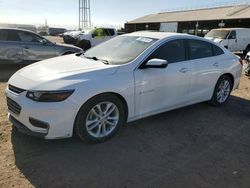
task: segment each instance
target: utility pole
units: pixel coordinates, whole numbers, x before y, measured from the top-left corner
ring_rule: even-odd
[[[85,29],[91,27],[91,17],[90,0],[79,0],[79,24],[78,26],[79,30],[81,29]]]

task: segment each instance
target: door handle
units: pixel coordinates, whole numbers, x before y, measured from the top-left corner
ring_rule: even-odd
[[[183,68],[178,71],[182,73],[187,73],[189,71],[188,68]]]
[[[221,65],[217,62],[212,65],[215,67],[219,67]]]
[[[29,47],[28,46],[24,46],[24,49],[29,49]]]

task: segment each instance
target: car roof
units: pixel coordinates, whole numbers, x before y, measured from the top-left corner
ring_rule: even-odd
[[[162,39],[169,37],[176,36],[187,36],[187,34],[174,33],[170,32],[156,32],[144,31],[140,31],[138,32],[131,33],[129,34],[125,34],[128,36],[132,36],[145,37],[149,38]]]
[[[32,32],[34,31],[24,29],[16,28],[0,27],[0,30],[8,30],[19,31],[23,31],[32,33],[36,34],[38,33]]]

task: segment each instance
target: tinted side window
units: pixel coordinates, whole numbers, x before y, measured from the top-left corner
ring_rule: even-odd
[[[8,33],[8,41],[20,41],[20,39],[16,31],[12,30],[9,30]]]
[[[204,41],[196,40],[188,40],[189,47],[188,48],[189,54],[189,58],[192,59],[197,59],[209,57],[213,56],[213,52],[212,45],[209,43]]]
[[[108,29],[109,34],[110,36],[114,36],[115,35],[115,31],[112,29]]]
[[[185,50],[184,41],[182,40],[173,40],[175,41],[166,42],[168,43],[164,44],[158,48],[155,52],[153,52],[148,59],[148,60],[156,58],[161,59],[167,60],[169,64],[170,63],[171,63],[183,61],[186,59],[185,56]]]
[[[8,37],[8,32],[5,30],[0,30],[0,41],[7,41]]]
[[[18,33],[19,37],[22,42],[29,42],[40,43],[42,39],[35,35],[31,33],[20,31],[18,31]]]
[[[224,54],[224,51],[220,48],[217,46],[212,44],[214,53],[214,56],[216,56]]]
[[[232,30],[234,31],[231,31],[230,35],[229,35],[228,39],[236,39],[236,31]]]
[[[110,36],[109,30],[107,29],[103,29],[103,30],[105,34],[105,36]]]

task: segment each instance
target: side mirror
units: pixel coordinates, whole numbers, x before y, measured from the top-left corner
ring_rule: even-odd
[[[165,68],[169,65],[168,64],[167,60],[159,59],[152,59],[148,61],[142,68]]]
[[[48,43],[49,42],[45,39],[42,39],[41,43],[44,45],[47,45]]]
[[[96,34],[94,32],[92,35],[92,38],[95,38],[96,36]]]

